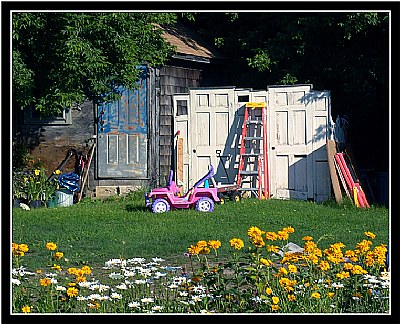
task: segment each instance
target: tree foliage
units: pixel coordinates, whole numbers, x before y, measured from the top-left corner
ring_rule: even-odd
[[[266,89],[266,85],[312,83],[315,89],[330,90],[332,101],[332,116],[347,114],[350,118],[351,128],[349,132],[350,140],[358,156],[363,156],[366,161],[376,160],[376,165],[381,165],[383,169],[387,168],[388,160],[387,147],[381,145],[388,141],[389,95],[389,12],[240,12],[236,13],[197,13],[195,23],[186,22],[211,41],[233,61],[229,69],[231,78],[230,83],[239,86]],[[367,133],[364,129],[374,130]]]
[[[108,100],[114,99],[118,96],[117,87],[135,88],[140,72],[136,67],[145,62],[153,66],[162,65],[174,50],[163,38],[160,30],[155,24],[174,24],[178,15],[170,13],[97,13],[49,12],[32,12],[30,13],[13,13],[12,18],[13,86],[14,98],[21,107],[33,106],[43,113],[53,113],[73,105],[82,103],[85,99]]]

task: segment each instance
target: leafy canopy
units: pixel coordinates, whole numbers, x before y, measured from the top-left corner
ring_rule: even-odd
[[[174,51],[173,47],[162,38],[162,29],[156,28],[156,24],[175,24],[177,17],[174,13],[109,13],[33,12],[31,13],[13,13],[12,18],[13,89],[16,102],[23,108],[33,106],[43,114],[51,114],[89,99],[98,101],[115,100],[118,96],[117,87],[122,86],[130,89],[135,88],[140,72],[136,67],[146,62],[151,66],[162,65]]]

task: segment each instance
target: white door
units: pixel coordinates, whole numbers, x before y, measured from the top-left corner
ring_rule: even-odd
[[[241,109],[249,99],[250,89],[237,89],[231,87],[229,88],[204,88],[190,89],[189,93],[190,99],[190,110],[191,140],[190,142],[192,153],[191,165],[189,177],[189,183],[192,185],[203,176],[207,173],[209,165],[212,164],[216,173],[214,177],[218,185],[235,183],[237,171],[236,161],[239,151],[240,136],[242,128]]]
[[[175,178],[177,182],[178,186],[183,186],[184,193],[188,190],[189,186],[188,178],[191,161],[190,142],[190,136],[189,101],[189,95],[185,94],[179,94],[173,96],[174,120],[174,131],[176,135],[179,131],[179,135],[182,139],[183,149],[182,151],[183,155],[178,157],[178,152],[177,141],[178,137],[177,135],[174,137],[176,145],[175,148],[175,168],[174,166],[175,174]],[[183,170],[183,175],[181,180],[181,170],[178,169],[182,166]],[[182,164],[180,159],[183,159]]]
[[[312,126],[313,134],[312,149],[313,181],[314,190],[313,191],[313,200],[319,202],[328,200],[331,196],[331,182],[326,145],[327,141],[326,141],[330,136],[330,130],[333,124],[331,117],[330,106],[330,91],[312,91],[310,94],[310,100],[308,104],[312,106],[313,117],[312,119],[313,123]]]
[[[327,195],[330,195],[329,170],[327,161],[326,148],[327,126],[329,106],[329,92],[318,92],[312,91],[312,85],[303,85],[299,86],[268,86],[268,102],[267,117],[268,121],[270,173],[270,192],[272,198],[299,199],[303,200],[312,199],[317,201],[325,200]]]

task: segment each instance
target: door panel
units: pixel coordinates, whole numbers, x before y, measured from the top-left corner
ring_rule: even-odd
[[[271,194],[276,198],[312,199],[316,201],[323,201],[330,198],[329,168],[327,163],[326,142],[330,120],[329,92],[320,92],[311,90],[311,85],[289,87],[273,86],[268,88],[269,98],[269,103],[267,112],[269,121],[269,133]],[[289,172],[284,172],[286,167]]]
[[[236,148],[233,143],[235,136],[235,131],[231,129],[234,123],[235,115],[234,106],[234,90],[229,88],[227,89],[191,89],[189,93],[190,99],[190,112],[191,136],[192,158],[190,170],[190,186],[207,173],[210,162],[213,165],[216,172],[215,179],[217,183],[228,183],[228,177],[230,181],[234,181],[235,172],[234,168],[236,153]],[[227,178],[226,172],[229,174]]]
[[[189,167],[192,153],[190,149],[190,135],[191,131],[189,116],[189,95],[173,95],[174,121],[174,131],[176,135],[179,132],[182,139],[183,149],[183,156],[177,156],[178,150],[175,144],[175,165],[174,169],[176,172],[176,179],[178,186],[183,186],[183,191],[186,192],[189,187],[189,176],[190,172]],[[178,164],[183,165],[183,177],[179,174],[178,173]]]
[[[284,87],[278,86],[268,88],[268,106],[267,110],[269,143],[270,177],[270,188],[271,196],[277,198],[282,198],[307,199],[310,191],[312,192],[313,183],[308,181],[311,176],[309,166],[312,161],[309,155],[312,149],[312,137],[307,130],[309,124],[312,124],[312,115],[306,107],[304,100],[306,93],[310,91],[311,86],[293,87]]]
[[[134,90],[120,89],[122,95],[120,100],[104,104],[98,105],[98,129],[97,172],[99,178],[126,178],[130,179],[135,178],[141,179],[147,177],[148,153],[147,102],[147,79],[145,65],[143,67],[138,89]]]

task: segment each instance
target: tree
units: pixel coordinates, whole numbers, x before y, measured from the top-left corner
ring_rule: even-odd
[[[235,63],[230,65],[231,84],[239,86],[265,89],[267,85],[279,84],[312,83],[315,89],[331,90],[332,104],[332,117],[347,114],[350,119],[349,141],[364,165],[368,164],[372,168],[388,170],[388,147],[381,143],[388,143],[389,96],[389,12],[383,12],[258,12],[240,12],[238,13],[197,13],[195,22],[191,22],[192,27],[219,46]]]
[[[152,66],[162,65],[174,51],[173,47],[163,40],[161,29],[157,28],[157,24],[174,24],[177,18],[176,14],[170,13],[83,13],[61,12],[33,12],[29,13],[12,13],[12,60],[13,94],[17,104],[23,108],[30,106],[45,114],[52,114],[72,105],[79,104],[86,100],[112,100],[118,97],[117,86],[123,86],[130,89],[135,88],[140,72],[136,67],[145,62]]]

